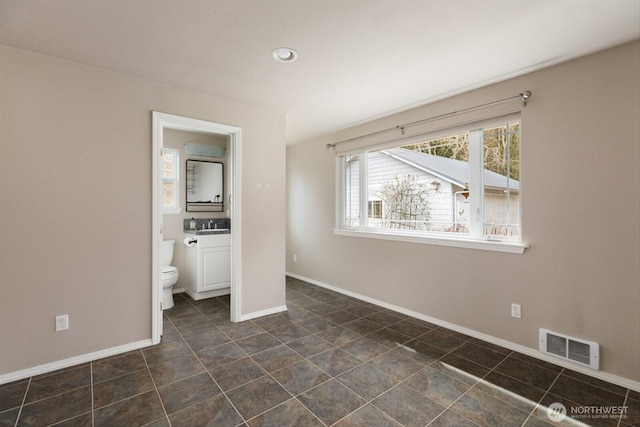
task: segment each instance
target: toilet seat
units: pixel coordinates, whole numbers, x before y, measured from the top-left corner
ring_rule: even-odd
[[[162,272],[163,274],[177,272],[177,268],[173,266],[164,266]]]

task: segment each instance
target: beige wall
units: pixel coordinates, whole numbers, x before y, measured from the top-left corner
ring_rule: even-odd
[[[640,380],[640,234],[639,230],[640,132],[639,42],[635,42],[357,127],[304,144],[287,147],[288,220],[287,247],[287,271],[537,350],[539,327],[601,343],[601,370],[634,381]],[[334,218],[335,156],[324,144],[518,94],[529,89],[534,95],[522,113],[522,163],[521,170],[523,238],[532,246],[522,255],[333,235]],[[510,318],[510,303],[522,304],[522,320]],[[295,252],[299,262],[291,262]]]
[[[242,273],[243,293],[241,312],[246,314],[284,305],[285,225],[285,118],[282,114],[182,89],[161,85],[11,48],[0,46],[0,148],[0,266],[0,375],[151,338],[151,119],[153,110],[237,126],[242,129]],[[54,316],[67,313],[70,317],[70,331],[55,333]],[[270,183],[270,190],[258,189],[257,183]]]

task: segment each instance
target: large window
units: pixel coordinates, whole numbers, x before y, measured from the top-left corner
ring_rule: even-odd
[[[163,213],[179,213],[179,172],[178,168],[179,160],[179,151],[174,149],[163,148],[163,154],[162,158],[163,166],[163,180],[162,184],[163,194]]]
[[[384,144],[384,148],[361,149],[356,153],[340,156],[341,197],[339,205],[339,230],[419,237],[483,241],[521,242],[520,209],[520,119],[511,117],[509,121],[499,122],[476,123],[469,129],[457,127],[452,131],[412,138],[409,142],[401,141],[396,144]]]

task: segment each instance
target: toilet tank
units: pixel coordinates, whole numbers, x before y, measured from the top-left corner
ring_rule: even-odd
[[[166,240],[162,242],[162,262],[163,266],[167,266],[171,265],[174,249],[175,240]]]

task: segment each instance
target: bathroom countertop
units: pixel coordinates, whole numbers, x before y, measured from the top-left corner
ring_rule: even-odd
[[[199,230],[185,230],[183,231],[187,234],[202,235],[221,234],[230,234],[232,230],[228,229],[203,229]]]

